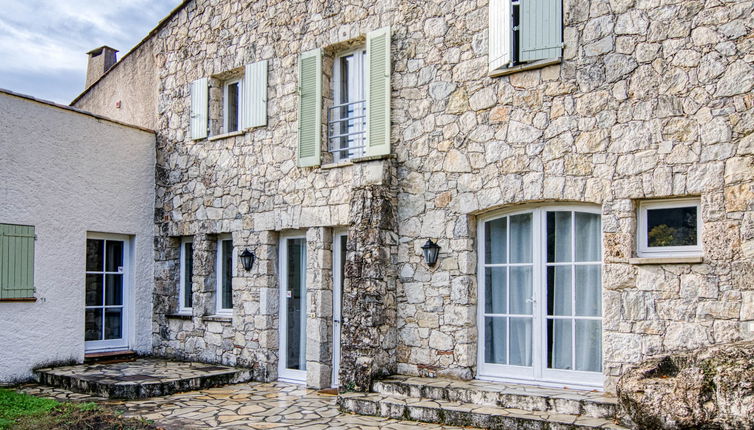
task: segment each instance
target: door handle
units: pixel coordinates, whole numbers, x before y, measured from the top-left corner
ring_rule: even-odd
[[[531,297],[526,300],[527,303],[536,303],[536,300],[532,297]]]

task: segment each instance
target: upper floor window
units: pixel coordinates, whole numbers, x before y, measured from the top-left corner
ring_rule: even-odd
[[[366,49],[359,49],[339,55],[335,58],[333,70],[332,87],[334,104],[328,111],[328,146],[335,162],[364,155],[366,136],[366,106],[365,75]]]
[[[366,38],[366,48],[347,52],[334,58],[332,82],[333,104],[324,114],[322,109],[324,100],[322,96],[323,76],[323,49],[319,48],[301,54],[299,61],[298,146],[298,165],[302,167],[321,165],[322,125],[323,118],[327,120],[327,150],[332,156],[332,161],[336,162],[362,156],[376,156],[390,153],[390,103],[391,47],[390,28],[386,27],[367,33]]]
[[[697,256],[702,254],[701,238],[702,222],[700,215],[700,199],[675,199],[671,200],[649,201],[641,202],[639,206],[638,233],[638,256],[645,257],[690,256]]]
[[[559,60],[562,54],[563,41],[562,34],[562,0],[490,0],[489,7],[489,72],[493,75],[505,74],[529,66],[543,65]]]

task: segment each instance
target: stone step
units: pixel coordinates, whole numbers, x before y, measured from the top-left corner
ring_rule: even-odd
[[[41,384],[76,392],[109,398],[134,399],[168,395],[175,393],[196,390],[249,381],[251,377],[250,370],[219,365],[194,362],[179,362],[149,358],[140,358],[127,362],[83,364],[39,369],[35,370],[39,383]]]
[[[120,350],[122,351],[117,351],[94,353],[85,353],[84,364],[105,363],[112,363],[124,361],[133,361],[138,358],[137,354],[133,351],[129,350]]]
[[[403,376],[393,376],[377,381],[373,385],[373,391],[379,394],[474,404],[480,405],[559,414],[575,415],[596,418],[612,419],[618,415],[618,403],[616,398],[601,392],[556,388],[551,388],[529,385],[481,381],[477,380],[463,381],[441,378],[427,378]]]
[[[610,419],[597,418],[568,414],[560,414],[538,411],[529,411],[513,408],[507,408],[441,400],[432,400],[374,393],[351,393],[341,393],[338,399],[338,405],[342,410],[359,414],[457,426],[466,426],[489,429],[554,430],[598,429],[627,430]]]

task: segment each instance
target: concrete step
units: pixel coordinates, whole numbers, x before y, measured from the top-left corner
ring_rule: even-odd
[[[132,361],[109,363],[84,364],[40,369],[35,370],[39,383],[76,392],[109,398],[132,399],[162,396],[180,392],[196,390],[249,381],[251,377],[250,370],[219,365],[194,362],[180,362],[150,358],[139,358]]]
[[[612,419],[618,415],[618,404],[616,398],[601,392],[556,388],[551,388],[521,384],[512,384],[474,380],[468,381],[461,381],[442,378],[426,378],[403,376],[393,376],[373,383],[373,392],[389,396],[400,396],[471,404],[549,413],[582,416],[594,418]]]
[[[341,393],[338,399],[339,406],[342,410],[359,414],[457,426],[467,426],[490,429],[523,430],[557,430],[600,429],[627,430],[610,419],[589,417],[577,415],[525,410],[513,408],[507,408],[468,403],[440,400],[434,400],[376,393],[351,393]]]

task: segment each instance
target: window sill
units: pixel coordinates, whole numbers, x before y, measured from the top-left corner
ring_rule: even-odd
[[[189,320],[193,318],[193,315],[189,314],[179,313],[175,314],[167,314],[166,317],[170,319],[178,319]]]
[[[211,315],[213,316],[208,316],[202,317],[203,321],[211,321],[225,323],[231,323],[232,321],[232,316],[230,315]]]
[[[498,77],[507,75],[515,73],[534,69],[541,68],[552,65],[561,63],[561,58],[556,58],[558,59],[553,59],[536,61],[531,63],[521,64],[513,67],[507,68],[503,68],[492,70],[491,69],[488,75],[490,77]]]
[[[6,298],[0,299],[0,302],[36,302],[38,298],[34,297],[28,297],[26,298]]]
[[[703,263],[703,256],[687,256],[683,257],[649,257],[629,258],[629,264],[636,265],[653,265],[676,264],[698,264]]]
[[[395,158],[395,154],[384,154],[382,155],[365,156],[361,157],[353,158],[336,163],[325,164],[319,167],[324,170],[336,168],[350,166],[355,164],[378,160],[389,159]]]
[[[219,140],[232,137],[244,135],[246,132],[246,130],[240,130],[233,132],[227,133],[211,136],[207,138],[208,141],[212,141]]]

